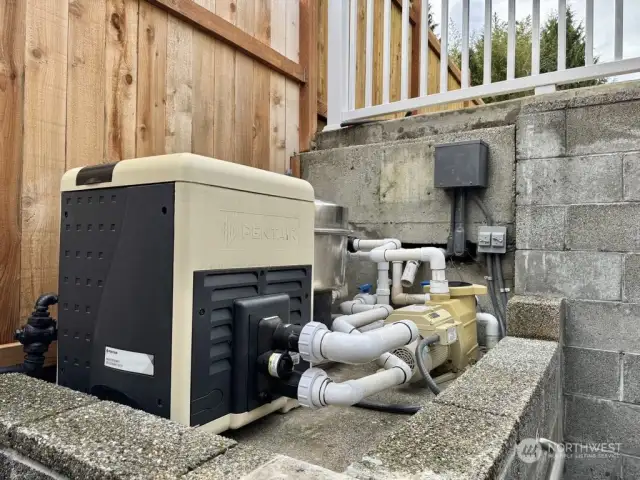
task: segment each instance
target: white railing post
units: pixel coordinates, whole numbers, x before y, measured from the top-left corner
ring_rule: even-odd
[[[441,23],[440,27],[441,31],[441,36],[440,43],[441,41],[440,64],[440,93],[447,92],[448,88],[448,30],[449,8],[448,0],[442,0],[441,6],[442,10],[441,15]]]
[[[484,57],[483,80],[483,85],[487,85],[491,84],[492,78],[491,72],[492,58],[492,0],[485,0],[485,15],[484,38]]]
[[[462,19],[462,35],[461,80],[461,88],[469,88],[470,84],[469,57],[469,38],[470,34],[469,19],[469,14],[470,0],[463,0]]]
[[[347,102],[347,91],[344,89],[346,76],[346,65],[344,65],[345,56],[344,52],[347,46],[343,37],[344,29],[343,23],[349,20],[344,18],[343,2],[348,0],[329,0],[328,5],[328,30],[327,75],[327,124],[323,131],[339,129],[343,110],[346,110]]]

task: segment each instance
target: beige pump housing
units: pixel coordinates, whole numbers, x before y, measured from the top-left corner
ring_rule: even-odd
[[[425,358],[425,366],[430,371],[441,366],[442,370],[460,374],[469,364],[473,364],[477,359],[478,349],[476,323],[476,295],[483,295],[487,293],[486,286],[471,284],[462,286],[449,286],[449,295],[431,295],[431,299],[423,305],[412,305],[394,310],[392,314],[387,317],[386,322],[391,323],[404,319],[413,321],[419,329],[420,335],[424,338],[434,335],[440,336],[440,341],[429,349],[428,354]],[[393,353],[405,361],[413,368],[414,374],[412,380],[417,380],[421,378],[418,371],[415,359],[415,351],[418,341],[412,344],[396,349]],[[424,287],[424,293],[429,293],[429,285]]]
[[[98,385],[124,389],[120,393],[145,410],[188,426],[198,426],[214,432],[237,428],[278,409],[290,409],[298,403],[283,396],[254,407],[237,407],[231,383],[249,382],[246,375],[238,372],[234,352],[237,332],[233,301],[239,298],[291,294],[291,323],[309,321],[312,309],[311,271],[314,259],[314,191],[309,183],[292,177],[191,154],[173,154],[69,170],[62,178],[62,216],[60,283],[60,326],[61,336],[58,349],[60,382],[74,389],[91,392]],[[67,356],[87,370],[76,371],[62,360]],[[160,264],[167,264],[166,275],[157,272]],[[111,269],[100,270],[102,263],[112,262]],[[214,410],[222,412],[218,417],[205,415]],[[154,310],[156,301],[169,307]],[[149,231],[169,233],[149,237]],[[151,251],[166,252],[153,259]],[[197,383],[204,393],[193,394]],[[166,204],[157,203],[156,198],[167,198]],[[253,385],[239,385],[248,392]]]

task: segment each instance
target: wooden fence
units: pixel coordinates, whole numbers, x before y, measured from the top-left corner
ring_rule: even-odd
[[[309,8],[309,3],[296,0],[62,0],[0,0],[0,258],[0,344],[12,341],[13,332],[24,320],[40,292],[57,291],[59,224],[59,182],[63,172],[73,167],[165,153],[187,151],[285,173],[291,156],[299,150],[301,94],[306,98],[306,71],[299,61],[299,10]]]

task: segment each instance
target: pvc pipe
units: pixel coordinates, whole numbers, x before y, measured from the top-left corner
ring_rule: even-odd
[[[387,305],[390,303],[389,274],[389,262],[381,262],[377,264],[378,276],[376,292],[377,303]]]
[[[434,247],[423,247],[414,249],[398,249],[394,250],[388,249],[377,249],[372,250],[370,256],[371,260],[377,263],[388,261],[403,261],[416,260],[430,263],[432,274],[430,285],[430,290],[432,294],[445,294],[449,292],[445,271],[446,265],[446,259],[444,253],[441,249]]]
[[[487,349],[491,349],[496,346],[500,339],[500,328],[499,323],[496,317],[488,313],[478,312],[476,315],[477,323],[484,325],[485,335],[485,346]]]
[[[409,294],[403,293],[403,288],[401,284],[402,266],[402,261],[398,261],[393,263],[391,298],[393,305],[425,304],[430,298],[430,294]]]
[[[299,351],[303,359],[312,363],[317,363],[327,360],[343,363],[356,364],[367,363],[377,358],[382,354],[396,348],[410,343],[418,337],[419,333],[418,329],[414,323],[408,320],[402,320],[383,327],[357,335],[351,335],[342,331],[329,331],[326,326],[317,322],[309,322],[302,329],[299,340]],[[342,325],[345,323],[351,327],[355,326],[337,318],[333,323],[336,329],[348,328]],[[363,313],[379,313],[378,309]]]
[[[354,301],[362,301],[362,303],[370,305],[376,304],[377,300],[377,299],[375,294],[365,293],[359,293],[354,296]]]
[[[401,278],[401,286],[407,288],[413,286],[416,274],[421,262],[412,260],[406,262],[406,264],[403,272]]]
[[[365,304],[361,301],[359,301],[363,299],[353,299],[355,300],[342,302],[340,305],[340,310],[343,314],[348,315],[362,312],[372,310],[377,308],[390,309],[391,312],[394,309],[388,305],[378,304]]]
[[[392,238],[378,239],[357,239],[357,238],[353,240],[353,246],[356,251],[361,250],[368,250],[380,247],[391,242],[396,246],[392,247],[397,249],[401,248],[401,244],[400,240]]]
[[[384,327],[385,325],[385,321],[383,320],[379,320],[359,328],[360,329],[356,330],[362,333],[380,328]]]
[[[375,308],[358,313],[338,317],[333,321],[331,329],[338,332],[351,333],[353,330],[361,327],[378,320],[384,320],[393,312],[393,308],[387,305],[376,305]]]

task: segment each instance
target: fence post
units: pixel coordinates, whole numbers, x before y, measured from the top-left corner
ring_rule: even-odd
[[[348,18],[344,18],[343,0],[329,0],[328,5],[328,31],[327,74],[327,124],[323,131],[339,129],[340,127],[342,111],[346,110],[347,98],[347,93],[344,88],[345,84],[346,65],[344,65],[344,48],[348,48],[343,37],[344,29],[343,22],[348,21]]]

